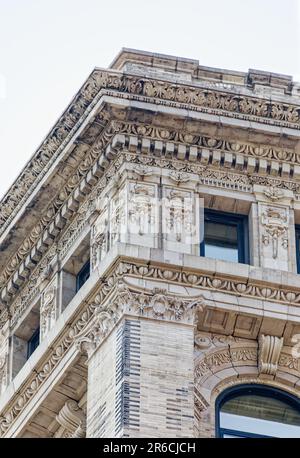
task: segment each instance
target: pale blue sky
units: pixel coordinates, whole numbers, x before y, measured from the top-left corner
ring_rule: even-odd
[[[0,199],[12,183],[91,71],[96,66],[107,67],[122,46],[198,59],[200,64],[244,71],[253,68],[289,74],[300,82],[300,0],[153,0],[149,1],[123,0],[103,1],[99,0],[0,0],[0,165]]]

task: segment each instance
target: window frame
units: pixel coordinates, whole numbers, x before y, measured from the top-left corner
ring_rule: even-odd
[[[300,399],[285,391],[275,387],[258,384],[239,384],[239,385],[225,389],[217,398],[215,404],[215,438],[224,438],[224,434],[226,434],[240,437],[253,438],[263,438],[265,437],[270,438],[273,436],[266,436],[253,433],[249,433],[244,431],[232,430],[225,428],[221,428],[220,423],[220,412],[223,405],[228,401],[238,396],[239,395],[248,394],[260,395],[266,397],[275,398],[300,411]]]
[[[34,332],[30,338],[27,342],[27,361],[39,345],[40,343],[40,327],[38,327]],[[34,339],[38,338],[38,342],[34,349],[32,351],[32,343],[36,340]]]
[[[76,278],[76,294],[86,282],[90,276],[91,270],[90,259],[88,259],[85,264],[81,267],[80,271],[77,273]],[[81,279],[83,275],[87,273],[87,270],[89,274],[85,281],[82,283],[81,284]]]
[[[249,253],[249,239],[248,220],[248,216],[246,215],[237,214],[208,209],[204,209],[204,221],[203,240],[200,245],[200,256],[205,257],[205,222],[207,221],[215,223],[219,223],[230,226],[235,225],[237,226],[238,258],[238,263],[250,264]]]
[[[300,274],[300,238],[300,225],[295,225],[295,230],[296,248],[296,258],[297,270],[297,274]]]

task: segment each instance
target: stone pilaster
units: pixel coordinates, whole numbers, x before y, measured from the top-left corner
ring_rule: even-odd
[[[105,342],[94,353],[89,360],[88,367],[87,437],[193,437],[194,409],[194,401],[193,386],[194,371],[193,366],[194,330],[193,326],[144,319],[124,318]]]
[[[135,293],[120,285],[115,300],[110,300],[109,305],[99,307],[98,318],[78,340],[78,345],[88,353],[87,431],[87,437],[193,437],[194,413],[194,329],[197,313],[203,309],[203,296],[192,299],[172,296],[165,291],[155,289],[151,294]]]

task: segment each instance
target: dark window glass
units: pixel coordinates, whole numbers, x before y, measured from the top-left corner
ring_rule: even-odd
[[[300,273],[300,226],[296,226],[295,230],[296,234],[296,252],[297,268],[297,272]]]
[[[76,282],[76,291],[78,291],[83,285],[86,282],[90,275],[90,261],[87,261],[85,265],[82,268],[77,275]]]
[[[226,438],[231,437],[300,437],[300,402],[288,394],[278,389],[257,385],[246,385],[227,390],[225,394],[221,394],[216,403],[217,413],[216,411],[217,436]]]
[[[247,217],[242,215],[238,215],[227,213],[212,211],[205,211],[204,216],[204,239],[201,245],[201,255],[204,256],[227,261],[244,263],[248,263],[248,240]]]
[[[39,340],[40,328],[38,328],[33,334],[31,338],[29,340],[27,346],[27,360],[39,345]]]

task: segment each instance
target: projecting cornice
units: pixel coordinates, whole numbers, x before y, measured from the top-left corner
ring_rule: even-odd
[[[1,201],[0,220],[0,236],[6,229],[26,203],[35,190],[50,170],[53,165],[87,117],[101,96],[106,93],[111,95],[120,94],[127,98],[140,98],[145,101],[185,108],[191,110],[214,114],[231,118],[245,119],[261,123],[288,128],[295,130],[300,130],[300,107],[295,97],[272,94],[272,97],[246,95],[233,88],[219,87],[214,87],[202,76],[202,83],[195,81],[189,84],[177,83],[160,79],[129,75],[115,70],[107,70],[95,69],[91,74],[36,153],[21,173],[16,181]],[[252,75],[251,82],[260,78],[266,82],[272,80],[271,74],[262,75],[262,71],[258,76]],[[285,79],[277,77],[278,82]],[[201,81],[201,71],[198,79]],[[276,80],[274,74],[272,79]]]
[[[127,122],[112,120],[106,126],[90,147],[79,166],[67,183],[58,193],[58,201],[45,209],[38,223],[28,234],[11,258],[7,260],[0,276],[0,287],[4,288],[1,294],[2,301],[10,302],[13,296],[20,294],[27,299],[30,295],[20,290],[29,277],[37,286],[36,268],[38,263],[38,277],[49,261],[47,252],[61,253],[61,249],[56,246],[57,241],[65,247],[73,235],[67,235],[75,217],[75,226],[81,227],[80,221],[87,222],[90,214],[86,209],[93,206],[96,198],[119,171],[124,162],[134,164],[135,175],[168,173],[173,183],[193,181],[196,191],[200,190],[202,184],[212,187],[220,187],[252,193],[255,186],[266,186],[266,194],[272,201],[281,199],[289,193],[290,198],[299,199],[299,182],[300,168],[297,164],[300,160],[299,155],[287,148],[272,147],[265,145],[256,145],[249,142],[239,143],[225,139],[200,135],[190,130],[177,130],[166,127],[155,127],[148,124]],[[285,167],[280,165],[281,158],[285,159]],[[200,124],[202,130],[206,127]]]

